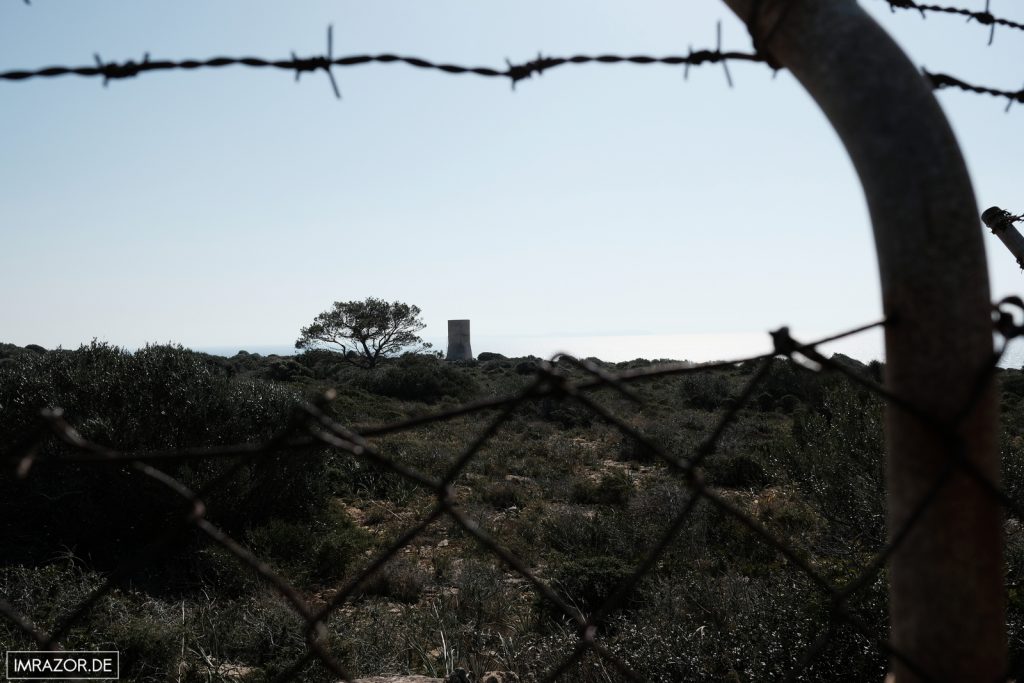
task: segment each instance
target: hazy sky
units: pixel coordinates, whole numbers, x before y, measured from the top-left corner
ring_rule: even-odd
[[[475,335],[561,335],[756,332],[788,324],[806,337],[880,317],[877,271],[866,207],[852,167],[828,123],[790,75],[759,65],[731,65],[736,87],[729,91],[719,65],[693,69],[684,83],[680,67],[566,66],[510,88],[507,82],[379,64],[335,71],[344,101],[335,101],[324,74],[308,74],[296,86],[290,73],[239,68],[150,74],[102,87],[99,80],[73,77],[0,84],[0,341],[73,347],[94,337],[126,346],[174,340],[192,346],[286,344],[330,302],[376,296],[419,304],[432,336],[443,335],[447,318],[471,318]],[[722,19],[726,48],[748,49],[747,31],[718,0],[597,0],[491,3],[452,0],[355,2],[70,0],[0,0],[0,70],[93,62],[94,51],[109,60],[249,55],[280,57],[321,53],[327,24],[334,24],[336,55],[390,52],[489,67],[544,54],[597,53],[677,54],[714,44],[715,22]],[[883,0],[863,1],[920,65],[1005,90],[1024,85],[1024,33],[1003,29],[987,48],[988,29],[956,17],[891,14]],[[1024,106],[1003,114],[1005,101],[950,90],[937,94],[964,148],[981,208],[994,204],[1024,212]],[[1022,274],[999,242],[986,231],[994,297],[1022,291]],[[992,12],[1022,21],[1024,3],[994,0]],[[962,0],[963,7],[983,8],[982,0]]]

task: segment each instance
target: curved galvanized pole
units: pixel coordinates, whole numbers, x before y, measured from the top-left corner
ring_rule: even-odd
[[[852,0],[724,0],[751,28],[757,44],[773,61],[789,69],[818,103],[843,141],[859,175],[870,210],[880,271],[884,311],[893,322],[886,330],[886,384],[891,391],[955,429],[965,446],[960,453],[993,481],[998,481],[999,465],[996,444],[997,406],[992,378],[986,374],[993,348],[990,298],[982,235],[969,176],[953,134],[926,81],[891,38]],[[1005,674],[1006,644],[1000,504],[959,467],[890,558],[890,644],[939,681],[993,681]],[[886,417],[888,512],[890,536],[900,530],[957,451],[953,442],[902,409],[889,405]],[[895,657],[891,664],[898,683],[918,678]],[[988,377],[977,394],[979,377]]]

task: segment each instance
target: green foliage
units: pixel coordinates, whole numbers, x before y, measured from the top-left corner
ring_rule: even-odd
[[[620,552],[627,543],[622,529],[618,526],[617,521],[611,514],[582,510],[577,507],[551,507],[542,511],[538,521],[539,541],[544,547],[567,555],[588,556]]]
[[[351,458],[338,458],[333,460],[326,474],[326,483],[333,494],[342,495],[372,500],[385,500],[403,506],[420,490],[419,485],[378,465]]]
[[[433,403],[445,398],[463,401],[473,398],[479,390],[477,382],[468,374],[432,356],[408,354],[393,362],[367,373],[361,373],[350,380],[353,385],[372,393],[402,400]]]
[[[173,448],[266,439],[287,423],[301,386],[338,388],[339,397],[325,409],[348,425],[378,424],[435,410],[421,404],[509,394],[531,381],[513,370],[522,359],[491,358],[478,366],[445,364],[426,356],[395,357],[369,373],[352,367],[337,353],[315,348],[291,359],[244,354],[224,360],[171,347],[153,347],[134,355],[98,343],[80,350],[38,352],[0,346],[0,450],[18,453],[18,440],[37,425],[38,408],[61,404],[73,424],[90,439],[122,449]],[[522,404],[452,484],[461,511],[524,561],[568,601],[591,613],[622,583],[693,499],[686,480],[573,400]],[[800,680],[877,680],[885,671],[885,659],[876,646],[834,618],[826,595],[759,536],[708,499],[697,502],[637,592],[599,626],[601,642],[647,681],[784,679],[818,636],[833,629],[831,641]],[[881,427],[879,402],[840,378],[813,374],[776,361],[751,408],[740,413],[703,465],[705,479],[730,506],[748,513],[836,585],[842,586],[869,562],[882,537]],[[496,669],[517,671],[522,681],[541,678],[579,643],[577,631],[537,599],[533,589],[447,519],[433,524],[329,620],[325,644],[357,677],[401,670],[438,676],[459,665],[475,673]],[[220,545],[184,534],[127,584],[101,599],[65,641],[65,646],[121,648],[126,680],[231,681],[230,662],[244,663],[248,682],[271,680],[305,651],[303,623],[264,581]],[[350,455],[287,451],[250,462],[209,499],[209,518],[258,554],[316,606],[435,504],[432,495],[403,478]],[[113,466],[46,467],[45,458],[69,452],[51,439],[26,482],[0,475],[0,515],[6,555],[0,574],[3,597],[47,629],[103,582],[105,570],[179,522],[186,505],[156,482]],[[723,370],[630,383],[643,402],[635,405],[608,388],[592,395],[673,455],[691,457],[710,429],[755,364]],[[474,414],[372,439],[382,453],[437,478],[484,425]],[[1019,372],[1004,373],[1004,482],[1012,499],[1024,500],[1024,405],[1017,394]],[[1024,533],[1011,515],[1007,547],[1011,642],[1019,642],[1024,632]],[[848,603],[872,632],[885,639],[885,573]],[[195,490],[214,480],[233,460],[160,464]],[[566,679],[588,683],[625,680],[599,658],[590,658],[566,673]],[[0,642],[24,648],[33,645],[16,627],[0,619]],[[310,666],[303,680],[332,680],[331,672]],[[63,543],[81,558],[52,562]],[[644,462],[626,470],[614,457]],[[574,380],[584,374],[559,365]]]
[[[307,349],[293,358],[296,362],[307,368],[313,377],[318,380],[336,379],[345,363],[344,355],[336,351],[325,349]]]
[[[370,544],[370,538],[367,532],[356,526],[343,510],[332,507],[325,519],[313,524],[290,521],[278,518],[271,519],[264,524],[249,531],[248,535],[253,551],[262,558],[270,559],[295,582],[308,583],[315,581],[335,581],[345,576],[345,572]]]
[[[399,557],[389,562],[380,570],[368,578],[361,586],[361,592],[365,595],[374,595],[405,603],[414,603],[418,601],[424,590],[430,578],[428,572],[417,564],[414,560]]]
[[[590,409],[574,401],[557,398],[545,397],[539,401],[531,404],[532,410],[544,420],[560,426],[565,429],[584,428],[590,427],[595,420],[596,416]]]
[[[586,613],[595,610],[612,595],[617,587],[621,584],[632,574],[635,567],[630,563],[617,556],[599,555],[595,556],[565,559],[553,568],[551,576],[552,586],[571,604]]]
[[[294,381],[313,376],[313,372],[305,366],[292,359],[276,359],[270,363],[266,371],[265,378],[276,381]]]
[[[821,378],[817,375],[806,370],[801,370],[788,361],[774,358],[766,375],[759,386],[760,390],[774,401],[778,401],[786,396],[793,396],[801,403],[817,403],[821,397],[823,388]]]
[[[707,481],[716,486],[751,489],[761,489],[769,483],[769,477],[763,466],[755,459],[748,455],[741,454],[719,455],[710,457],[704,464]]]
[[[683,380],[681,388],[681,394],[686,404],[692,407],[708,410],[715,410],[723,406],[731,394],[729,382],[720,374],[712,372],[703,372],[699,373],[686,375]]]
[[[574,483],[572,491],[572,501],[580,504],[621,505],[627,503],[636,491],[630,476],[623,470],[616,469],[594,480],[590,478],[581,478]]]
[[[497,509],[506,509],[514,506],[520,508],[525,505],[526,499],[522,491],[510,481],[502,480],[485,485],[481,493],[482,499]]]
[[[90,440],[123,451],[165,450],[266,440],[286,426],[299,396],[285,388],[261,381],[232,381],[220,367],[181,347],[150,346],[133,354],[96,341],[77,350],[22,355],[0,369],[0,439],[9,454],[18,453],[18,444],[41,427],[39,412],[46,407],[62,407],[69,422]],[[16,480],[9,470],[0,473],[0,532],[25,554],[62,544],[102,565],[143,545],[183,520],[188,504],[163,485],[126,467],[87,465],[51,467],[45,461],[68,453],[67,445],[50,438],[28,480]],[[212,520],[232,531],[275,517],[299,519],[322,506],[325,492],[321,482],[324,459],[308,451],[284,451],[250,459],[229,481],[204,497]],[[232,464],[222,459],[163,461],[158,466],[196,491],[217,477]]]
[[[371,297],[361,301],[334,302],[331,309],[318,315],[312,324],[301,329],[299,338],[294,345],[298,349],[307,349],[325,345],[333,346],[339,349],[344,360],[362,368],[374,368],[382,359],[412,347],[429,348],[417,334],[426,326],[419,317],[421,312],[417,306],[398,302],[389,302]]]
[[[796,483],[832,524],[833,531],[846,539],[864,536],[877,542],[884,538],[885,507],[884,502],[884,461],[881,400],[869,393],[842,382],[831,387],[820,397],[820,403],[813,412],[805,412],[794,416],[791,440],[779,457]]]

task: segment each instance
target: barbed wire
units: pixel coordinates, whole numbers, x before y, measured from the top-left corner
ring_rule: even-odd
[[[990,229],[993,234],[999,234],[1011,228],[1015,223],[1024,221],[1024,214],[1016,215],[997,206],[992,206],[982,213],[982,222]]]
[[[733,87],[733,80],[728,67],[729,62],[764,63],[776,70],[780,67],[755,44],[755,52],[727,51],[722,50],[721,21],[716,29],[716,47],[693,51],[691,46],[686,54],[665,56],[604,54],[600,55],[547,56],[540,52],[534,59],[515,63],[506,59],[506,67],[498,68],[435,62],[424,58],[385,53],[335,57],[332,26],[327,28],[327,50],[322,56],[298,57],[293,50],[289,59],[270,59],[259,57],[215,57],[203,59],[155,60],[146,52],[141,60],[106,61],[98,54],[94,54],[94,64],[86,66],[53,66],[36,69],[19,69],[0,72],[0,81],[19,81],[72,75],[82,77],[100,77],[105,87],[112,80],[122,80],[157,71],[191,71],[238,66],[260,69],[273,69],[293,72],[297,82],[304,73],[325,71],[335,97],[341,99],[341,92],[333,72],[334,67],[345,68],[371,64],[404,64],[415,68],[455,75],[471,74],[482,77],[508,80],[513,90],[522,81],[566,65],[603,64],[663,65],[683,68],[684,80],[688,78],[690,68],[710,64],[721,64],[728,86]],[[949,75],[922,70],[935,90],[952,87],[968,92],[1008,98],[1007,111],[1013,102],[1024,102],[1024,90],[1010,91],[974,85]]]
[[[957,88],[964,91],[979,94],[985,94],[1008,99],[1006,110],[1007,112],[1015,101],[1024,103],[1024,88],[1017,91],[1010,91],[974,85],[945,74],[935,73],[922,69],[923,74],[929,81],[934,89],[939,90],[945,88]]]
[[[294,72],[296,81],[303,73],[321,71],[327,72],[335,95],[340,99],[341,95],[331,69],[351,67],[374,63],[386,64],[400,63],[417,68],[456,75],[467,74],[508,80],[513,88],[522,80],[568,64],[626,64],[684,66],[684,79],[692,66],[722,63],[729,85],[733,83],[726,64],[730,61],[763,62],[765,58],[753,53],[721,50],[721,25],[719,21],[717,31],[718,42],[714,49],[689,50],[686,55],[656,57],[645,55],[577,55],[566,57],[538,55],[534,59],[517,63],[506,60],[506,68],[497,68],[440,63],[421,58],[386,53],[373,55],[369,54],[333,57],[333,27],[327,29],[327,51],[322,55],[300,58],[293,51],[289,59],[269,59],[257,57],[216,57],[205,59],[153,60],[147,52],[140,61],[108,62],[95,53],[93,66],[54,66],[32,70],[11,70],[0,73],[0,80],[17,81],[73,75],[84,77],[102,77],[105,86],[109,81],[130,78],[153,71],[212,69],[234,66],[254,68],[270,68]]]
[[[958,7],[919,3],[912,0],[885,0],[893,13],[897,9],[915,10],[919,12],[924,19],[928,13],[937,13],[964,16],[970,21],[974,21],[990,27],[989,46],[993,43],[996,26],[1001,26],[1017,30],[1024,30],[1024,23],[994,16],[990,11],[990,0],[986,0],[984,11],[970,10]]]
[[[330,619],[374,576],[437,521],[446,518],[531,586],[538,597],[576,628],[577,640],[571,654],[550,668],[545,680],[556,680],[592,653],[628,680],[644,679],[602,641],[609,616],[633,595],[704,502],[741,525],[829,601],[829,626],[806,648],[787,676],[795,680],[829,648],[840,624],[850,627],[923,681],[936,680],[926,662],[915,662],[867,624],[849,604],[871,585],[954,476],[960,473],[973,479],[1005,507],[1022,517],[1020,507],[972,464],[957,429],[990,380],[1009,341],[1024,332],[1011,310],[1024,311],[1024,299],[1009,297],[994,306],[994,326],[1005,341],[978,375],[975,392],[954,420],[941,420],[817,350],[821,345],[899,322],[880,321],[809,343],[796,342],[785,327],[772,333],[771,352],[714,364],[657,366],[612,373],[592,363],[563,353],[539,365],[533,379],[519,392],[381,425],[347,426],[330,417],[325,407],[337,396],[326,393],[321,402],[301,406],[278,434],[264,442],[154,451],[121,451],[84,438],[56,407],[42,413],[39,429],[25,436],[15,455],[2,460],[22,480],[43,470],[77,465],[125,467],[138,476],[157,483],[185,507],[177,522],[116,568],[76,606],[44,629],[0,596],[0,614],[43,650],[55,649],[118,585],[141,573],[164,556],[182,548],[189,532],[196,532],[224,550],[273,589],[301,620],[305,652],[276,676],[276,682],[294,680],[315,662],[346,681],[353,677],[328,643]],[[902,524],[853,577],[839,584],[829,579],[792,545],[705,481],[702,467],[768,376],[775,358],[781,356],[802,372],[833,372],[912,416],[944,441],[946,465],[912,507]],[[455,484],[488,443],[524,405],[543,399],[572,402],[598,417],[651,455],[686,485],[689,495],[633,570],[600,605],[585,614],[496,537],[462,511]],[[344,582],[322,606],[314,608],[300,592],[256,554],[207,519],[205,498],[229,485],[247,464],[283,451],[317,458],[310,446],[321,446],[391,473],[433,495],[432,508]],[[213,69],[234,66],[292,71],[297,81],[304,73],[325,71],[336,98],[342,95],[332,69],[375,63],[399,63],[422,69],[508,80],[513,90],[520,81],[568,64],[615,64],[682,66],[684,79],[692,66],[720,63],[731,87],[730,60],[771,64],[756,45],[755,53],[723,51],[719,23],[716,47],[668,57],[606,55],[544,56],[499,68],[463,66],[392,54],[334,56],[333,31],[328,26],[326,52],[319,56],[273,60],[255,57],[217,57],[201,60],[151,60],[147,53],[141,61],[107,62],[96,54],[95,65],[0,72],[0,80],[16,81],[72,75],[102,78],[104,85],[152,71]],[[590,396],[594,390],[609,388],[633,403],[643,401],[630,388],[631,383],[734,367],[740,363],[758,366],[692,453],[682,455],[671,451]],[[369,440],[469,415],[494,414],[440,476],[433,476],[390,457]],[[234,463],[196,491],[157,467],[163,463],[234,458]],[[972,85],[952,76],[923,71],[934,89],[952,87],[973,93],[986,94],[1024,103],[1024,90],[1014,92]],[[887,0],[891,7],[964,15],[983,24],[1020,29],[1024,26],[983,13],[899,0]],[[46,450],[47,441],[55,435],[69,450],[59,454]],[[587,379],[574,381],[564,368],[581,370]],[[1007,213],[1005,219],[1015,223],[1024,217]]]
[[[373,427],[347,427],[329,416],[325,408],[337,397],[332,389],[317,403],[300,406],[289,423],[273,438],[265,442],[167,451],[122,452],[87,440],[55,408],[42,412],[40,426],[14,454],[1,460],[23,479],[42,468],[110,464],[127,465],[134,473],[159,483],[187,507],[178,524],[109,574],[105,582],[46,632],[0,597],[0,613],[44,650],[60,648],[60,641],[116,586],[184,543],[183,531],[191,528],[221,547],[280,594],[302,622],[306,653],[281,671],[275,681],[292,681],[316,661],[347,682],[353,678],[327,645],[328,619],[359,592],[360,587],[435,522],[444,516],[528,583],[539,597],[576,627],[577,642],[571,655],[551,668],[545,680],[554,680],[570,671],[587,653],[594,653],[628,680],[644,680],[602,642],[602,630],[610,614],[623,605],[686,526],[699,502],[705,502],[740,524],[813,584],[830,602],[829,626],[809,645],[787,677],[795,680],[827,649],[840,623],[846,624],[925,681],[932,680],[926,662],[914,662],[866,624],[848,605],[851,600],[873,583],[915,525],[958,471],[978,481],[1001,503],[1020,516],[1019,506],[971,465],[956,428],[995,371],[1007,343],[1024,331],[1012,312],[1024,312],[1024,300],[1012,296],[994,305],[994,324],[1005,340],[978,378],[976,390],[956,420],[941,420],[903,400],[870,378],[820,353],[818,346],[898,323],[879,321],[808,343],[797,342],[786,327],[772,333],[771,352],[707,365],[669,364],[612,373],[590,362],[561,353],[538,366],[533,380],[514,394]],[[947,466],[927,489],[901,527],[893,530],[889,540],[853,578],[840,585],[828,580],[785,539],[777,536],[748,512],[705,482],[701,467],[763,383],[777,357],[783,357],[801,372],[834,373],[906,411],[941,436],[947,445]],[[454,483],[523,404],[551,398],[573,402],[594,414],[649,453],[684,482],[690,493],[658,538],[604,602],[587,614],[572,604],[506,546],[461,510]],[[301,593],[252,552],[207,519],[204,498],[228,483],[245,465],[276,452],[308,450],[314,443],[393,473],[434,495],[433,507],[351,577],[318,610],[310,606]],[[654,439],[591,397],[593,391],[609,387],[632,403],[643,401],[629,388],[632,383],[667,377],[711,372],[740,364],[757,364],[754,371],[697,447],[687,457],[667,450]],[[389,458],[367,439],[484,412],[495,413],[438,478]],[[162,462],[237,457],[236,464],[195,492],[156,466]],[[72,450],[62,454],[44,448],[51,434]],[[565,368],[581,370],[586,378],[573,381]]]

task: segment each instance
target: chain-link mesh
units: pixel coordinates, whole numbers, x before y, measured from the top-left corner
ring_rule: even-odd
[[[784,328],[772,333],[774,349],[763,355],[704,365],[662,365],[612,372],[594,363],[562,354],[537,366],[534,379],[517,393],[362,429],[340,424],[328,411],[333,392],[295,412],[292,421],[273,438],[262,442],[161,451],[123,452],[82,437],[57,407],[43,412],[40,428],[14,447],[7,463],[22,480],[67,466],[122,467],[158,484],[185,506],[180,519],[133,556],[122,562],[72,610],[54,617],[48,630],[35,624],[9,601],[0,596],[0,613],[43,650],[61,649],[62,642],[115,588],[186,546],[189,530],[207,537],[277,592],[301,621],[305,653],[277,675],[275,681],[301,680],[310,666],[323,666],[344,680],[353,680],[342,655],[329,644],[329,620],[360,594],[360,589],[439,520],[448,520],[530,585],[540,600],[574,627],[577,640],[571,655],[551,665],[545,680],[560,679],[587,657],[596,656],[627,680],[644,680],[623,657],[606,646],[602,635],[610,617],[633,596],[644,579],[658,572],[659,561],[704,504],[743,527],[814,589],[829,607],[829,624],[803,651],[787,675],[797,679],[824,652],[842,629],[851,629],[880,652],[926,680],[935,680],[926,662],[913,662],[850,605],[877,581],[893,554],[953,477],[967,475],[1019,517],[1017,504],[970,463],[956,421],[941,420],[887,390],[881,383],[818,351],[820,345],[899,322],[882,321],[810,343],[799,343]],[[901,528],[890,529],[888,539],[853,575],[836,582],[778,529],[771,529],[737,501],[706,481],[703,468],[744,409],[748,408],[780,355],[798,372],[835,373],[890,405],[913,416],[943,439],[948,464],[917,503]],[[571,403],[612,426],[684,483],[689,493],[633,569],[601,603],[585,611],[465,511],[456,484],[490,441],[524,405],[551,402]],[[228,486],[247,465],[281,452],[307,455],[315,445],[391,473],[433,496],[433,507],[316,606],[260,557],[208,519],[204,499]],[[122,79],[157,70],[195,70],[236,65],[304,73],[324,70],[337,97],[341,95],[332,69],[372,63],[401,63],[418,68],[508,80],[513,87],[522,80],[563,65],[584,63],[691,66],[720,62],[730,80],[728,61],[769,62],[758,48],[753,53],[722,51],[720,29],[717,47],[677,56],[545,56],[503,68],[469,67],[389,54],[335,57],[330,29],[325,55],[277,60],[247,57],[218,57],[201,60],[152,60],[107,62],[96,56],[94,65],[2,72],[0,80],[12,81],[68,75]],[[631,386],[672,376],[695,375],[750,364],[757,366],[699,444],[691,452],[675,452],[593,397],[596,390],[612,390],[631,402],[642,402]],[[420,470],[374,444],[374,439],[468,416],[481,421],[480,431],[439,477]],[[227,459],[235,462],[196,491],[161,469],[161,463]],[[1024,28],[1021,24],[980,11],[888,0],[890,7],[960,15],[992,27]],[[995,307],[995,328],[1006,342],[1024,332],[1010,309],[1024,309],[1022,299],[1008,298]],[[975,87],[949,75],[925,73],[935,88],[954,87],[1024,103],[1024,92]],[[993,380],[1004,345],[977,379],[976,399]],[[54,436],[67,447],[59,456],[47,447]],[[973,399],[959,414],[971,413]]]
[[[764,355],[705,365],[658,365],[612,373],[587,360],[561,355],[539,365],[534,379],[519,393],[356,431],[330,418],[325,408],[334,397],[330,392],[320,404],[305,404],[288,427],[271,441],[161,452],[121,452],[84,439],[55,408],[42,414],[45,427],[21,446],[21,454],[7,461],[21,477],[46,476],[35,471],[86,463],[94,467],[123,466],[158,483],[187,504],[179,523],[208,537],[280,594],[303,623],[308,653],[277,677],[278,682],[301,678],[304,668],[317,661],[344,680],[353,680],[340,658],[324,644],[328,618],[359,593],[357,589],[438,520],[446,517],[533,587],[539,597],[576,627],[578,642],[572,656],[554,666],[545,680],[555,680],[592,652],[628,680],[643,680],[631,667],[602,644],[602,630],[609,616],[624,604],[684,528],[699,504],[708,504],[744,527],[813,585],[830,605],[831,623],[805,651],[789,676],[795,678],[826,649],[842,624],[852,628],[885,654],[899,660],[926,680],[932,680],[926,662],[911,662],[847,605],[874,582],[919,517],[940,494],[945,483],[959,472],[976,479],[998,499],[1019,514],[1015,505],[998,486],[978,473],[964,457],[955,424],[938,421],[892,394],[870,377],[820,353],[817,346],[886,325],[881,321],[805,345],[793,339],[785,327],[773,333],[774,350]],[[734,500],[706,482],[701,469],[739,414],[749,405],[778,356],[788,358],[798,372],[836,373],[900,409],[909,411],[943,435],[948,445],[949,466],[923,497],[903,528],[891,530],[889,541],[850,579],[840,584],[828,579],[790,540],[769,529]],[[684,482],[691,493],[632,572],[602,604],[585,614],[461,508],[455,485],[468,466],[521,405],[546,400],[572,402],[594,414],[653,455]],[[307,447],[313,443],[390,472],[433,494],[433,508],[338,588],[326,603],[317,608],[259,557],[207,519],[204,496],[231,484],[232,477],[246,464],[271,453]],[[691,453],[672,452],[594,398],[595,389],[610,388],[633,402],[640,400],[630,386],[672,376],[701,374],[739,365],[756,363],[756,368],[702,441]],[[372,444],[372,439],[463,416],[481,416],[493,412],[478,434],[451,463],[444,475],[437,478],[404,464]],[[139,554],[121,564],[77,608],[55,620],[51,631],[39,628],[2,598],[0,612],[26,633],[41,650],[59,648],[63,637],[118,584],[147,571],[148,565],[183,544],[182,528],[171,527]],[[161,462],[215,458],[236,458],[236,463],[196,492],[160,469]],[[996,329],[1007,340],[1023,332],[1009,309],[1021,306],[1021,300],[1011,298],[996,308]],[[47,455],[46,443],[54,435],[71,449],[62,456]],[[996,353],[978,387],[990,381],[1002,353]],[[586,379],[570,380],[569,368],[584,372]]]

